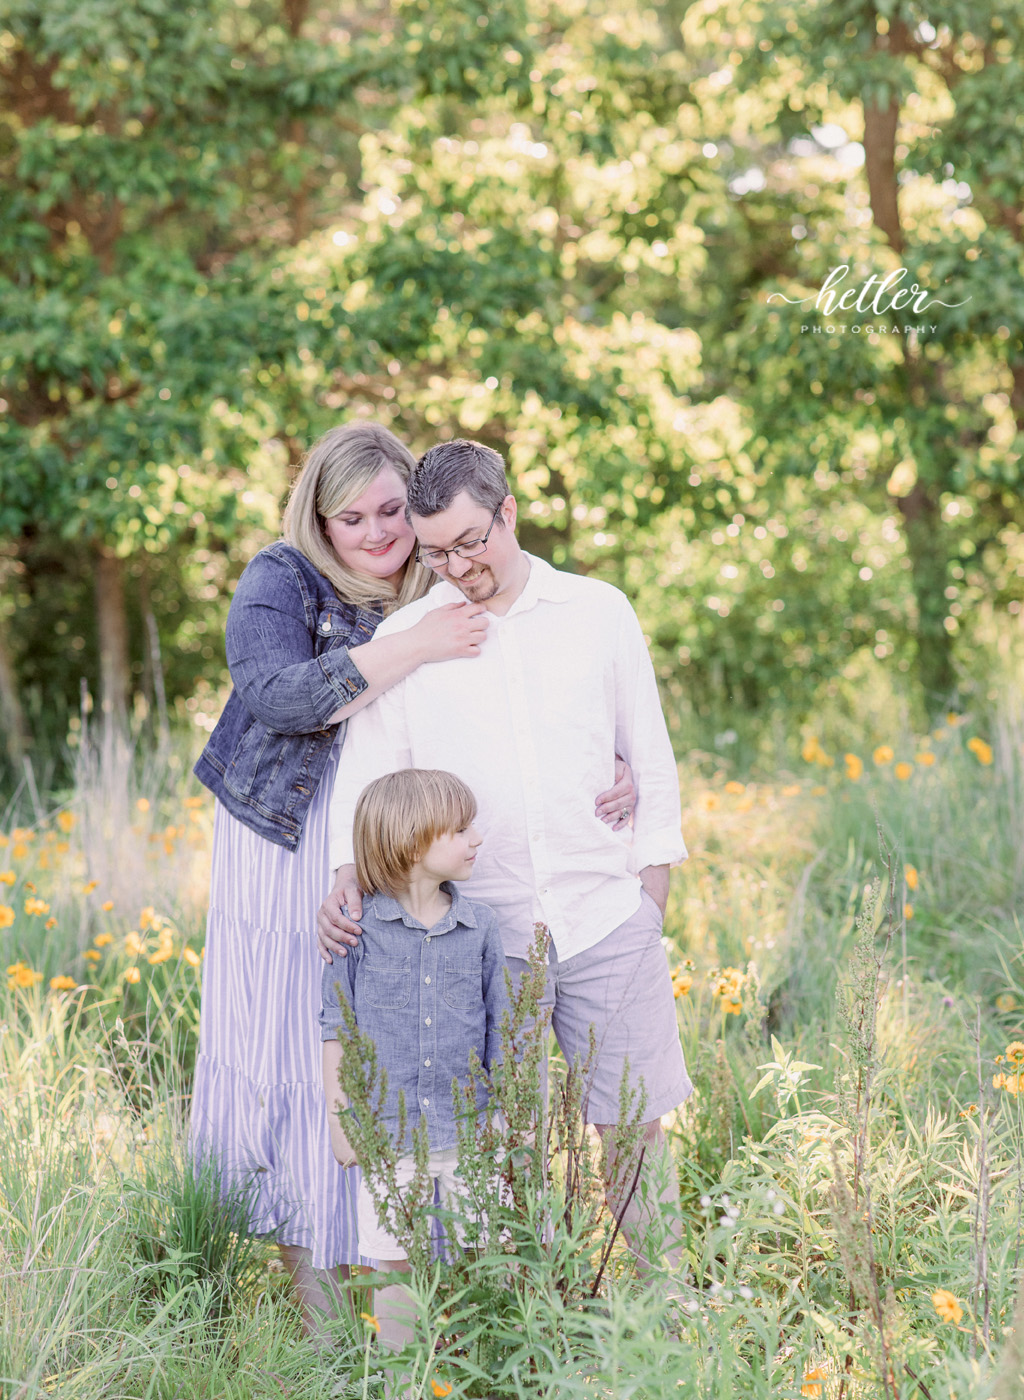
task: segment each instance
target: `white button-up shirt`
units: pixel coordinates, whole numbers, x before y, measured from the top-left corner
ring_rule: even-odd
[[[331,866],[352,863],[352,819],[359,792],[375,777],[407,767],[446,769],[463,778],[478,800],[476,826],[483,839],[466,893],[496,910],[507,956],[524,957],[538,920],[548,926],[560,961],[596,944],[639,909],[642,888],[636,873],[648,865],[680,863],[687,855],[681,834],[678,775],[646,646],[636,615],[623,594],[608,583],[555,570],[544,561],[529,555],[530,573],[522,592],[504,616],[491,613],[479,656],[423,665],[349,720],[331,804]],[[595,797],[613,784],[615,752],[630,762],[638,795],[632,828],[614,832],[594,814]],[[375,634],[381,637],[410,628],[430,610],[464,598],[455,586],[443,580],[424,597],[385,619]]]

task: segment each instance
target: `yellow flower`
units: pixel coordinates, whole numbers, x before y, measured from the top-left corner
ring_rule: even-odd
[[[691,973],[680,970],[673,975],[673,994],[676,999],[689,993],[693,983],[693,977]]]
[[[66,809],[57,814],[56,822],[61,831],[67,834],[71,832],[75,824],[75,815]]]
[[[0,904],[0,930],[9,927],[15,922],[15,912],[12,907],[4,904]]]
[[[819,756],[824,752],[819,740],[816,736],[810,736],[804,742],[801,749],[801,756],[806,763],[819,762]]]
[[[36,897],[31,897],[25,900],[24,910],[26,914],[41,916],[50,913],[50,905],[45,901]]]
[[[5,848],[9,845],[11,839],[4,834],[0,834],[0,849]]]
[[[86,895],[90,894],[98,887],[99,881],[94,878],[86,883],[83,887],[82,893]]]
[[[1024,1064],[1024,1042],[1018,1041],[1014,1041],[1008,1045],[1005,1051],[1005,1061],[1019,1066]]]
[[[0,883],[10,886],[13,886],[16,881],[16,873],[12,870],[0,871]]]
[[[785,797],[791,797],[799,795],[801,791],[801,788],[799,784],[792,784],[783,787],[781,790],[781,795]]]
[[[995,1089],[1003,1088],[1005,1085],[1006,1075],[999,1073],[992,1077],[992,1084]]]
[[[73,977],[66,975],[51,977],[49,984],[50,989],[54,991],[72,990],[77,986],[77,982]]]
[[[996,997],[995,1004],[997,1009],[1000,1013],[1007,1014],[1016,1009],[1017,1003],[1015,998],[1012,993],[1006,992]]]
[[[189,810],[199,809],[204,804],[204,798],[200,796],[192,796],[184,799],[184,807]]]
[[[903,907],[903,917],[908,922],[914,918],[914,908],[912,904],[908,902],[906,902]]]
[[[158,965],[170,959],[173,955],[173,942],[172,935],[168,930],[164,930],[160,934],[156,950],[149,956],[148,961],[151,965]]]
[[[83,954],[83,958],[90,963],[94,964],[100,961],[101,955],[100,953],[93,949],[88,949]]]
[[[960,1111],[959,1116],[962,1119],[967,1119],[977,1115],[978,1111],[978,1103],[970,1103],[967,1107]]]
[[[822,1367],[816,1367],[804,1374],[803,1381],[800,1392],[802,1397],[809,1397],[809,1400],[820,1400],[824,1393],[824,1383],[827,1377],[827,1371]]]
[[[1015,1074],[1005,1074],[1001,1076],[1002,1080],[1001,1087],[1011,1095],[1016,1096],[1024,1090],[1024,1071],[1019,1069]]]
[[[136,957],[145,951],[145,941],[141,939],[137,931],[132,930],[126,935],[124,952],[130,957]]]
[[[94,943],[97,948],[102,948],[113,942],[113,935],[109,932],[103,932],[94,938]]]
[[[907,781],[912,776],[913,770],[912,765],[904,760],[895,765],[894,770],[894,774],[899,781]]]
[[[28,846],[21,842],[16,842],[12,847],[12,857],[17,860],[24,858],[28,853]]]
[[[35,834],[31,829],[15,828],[11,834],[11,839],[17,843],[23,843],[30,842],[35,839]]]
[[[844,756],[844,761],[846,768],[846,777],[852,781],[857,781],[862,777],[864,767],[863,762],[859,756],[853,753],[846,753]]]
[[[141,909],[139,917],[139,927],[143,930],[158,926],[159,922],[155,909],[152,906]]]
[[[932,1295],[933,1307],[941,1320],[958,1324],[962,1320],[963,1310],[957,1298],[950,1291],[943,1289],[938,1289]]]
[[[985,766],[991,765],[993,761],[993,751],[990,745],[976,736],[968,740],[966,747],[975,754],[979,762]]]
[[[739,1015],[742,1011],[742,1000],[731,998],[722,1001],[722,1009],[725,1014],[730,1014]]]
[[[913,891],[918,888],[919,880],[919,874],[916,868],[910,864],[904,864],[904,877],[907,887]]]
[[[114,906],[114,902],[111,900],[107,900],[102,903],[100,907],[103,912],[109,912],[113,910]]]
[[[699,801],[701,808],[705,811],[711,811],[716,809],[719,805],[719,798],[717,794],[710,792],[706,792],[701,795]]]
[[[42,973],[34,971],[21,960],[7,967],[8,985],[9,989],[18,988],[30,988],[42,981]]]
[[[935,754],[927,750],[916,753],[915,758],[916,763],[922,766],[929,767],[935,763]]]
[[[811,796],[824,796],[827,792],[827,788],[823,785],[816,785],[810,789]]]
[[[124,974],[124,980],[129,983],[136,984],[140,981],[141,975],[140,970],[136,967],[129,967]]]
[[[724,785],[724,791],[730,795],[741,795],[745,790],[744,784],[735,780],[731,780]]]
[[[54,916],[50,916],[46,921],[44,926],[46,930],[51,930],[57,926],[57,920]]]
[[[196,953],[190,946],[186,945],[182,952],[182,956],[185,962],[194,968],[198,968],[202,960],[200,954]]]
[[[966,717],[953,711],[948,711],[946,718],[947,723],[952,729],[966,722]]]
[[[894,757],[894,751],[890,745],[879,745],[873,752],[873,760],[876,766],[885,766],[892,762]]]
[[[451,1394],[453,1387],[451,1383],[443,1383],[436,1380],[431,1380],[432,1392],[436,1400],[441,1400]]]
[[[380,1323],[375,1315],[365,1312],[361,1312],[360,1316],[376,1333],[380,1334]]]
[[[147,813],[150,809],[150,801],[143,797],[138,799],[135,805],[137,810],[141,813]]]

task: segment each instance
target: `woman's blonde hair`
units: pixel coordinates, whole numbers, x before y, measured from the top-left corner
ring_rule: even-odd
[[[283,520],[283,537],[303,553],[332,584],[343,601],[365,606],[382,600],[386,613],[423,595],[435,577],[411,555],[396,588],[390,582],[361,574],[341,563],[325,531],[325,521],[343,511],[367,489],[385,467],[394,468],[406,486],[416,463],[411,453],[390,430],[376,423],[358,422],[329,430],[311,447],[289,497]]]
[[[437,837],[465,829],[476,817],[477,801],[463,780],[448,771],[410,768],[382,776],[368,785],[359,796],[354,813],[353,840],[357,878],[362,889],[367,892],[381,891],[392,895],[406,886],[411,868]]]

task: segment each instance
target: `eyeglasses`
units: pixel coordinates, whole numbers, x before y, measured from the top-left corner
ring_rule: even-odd
[[[489,536],[493,529],[504,502],[501,502],[493,513],[489,527],[484,536],[478,539],[463,542],[449,549],[431,548],[425,549],[418,547],[416,551],[417,561],[435,569],[447,566],[449,556],[453,554],[460,558],[470,558],[485,552]]]

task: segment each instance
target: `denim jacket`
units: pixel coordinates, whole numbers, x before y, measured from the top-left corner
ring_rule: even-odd
[[[321,1040],[346,1039],[339,997],[344,997],[355,1011],[358,1027],[374,1041],[380,1066],[387,1070],[387,1091],[381,1118],[402,1153],[412,1151],[412,1131],[424,1118],[431,1150],[444,1150],[457,1145],[456,1108],[452,1091],[453,1078],[464,1086],[469,1081],[469,1051],[473,1048],[484,1068],[491,1069],[499,1060],[501,1019],[509,1004],[505,982],[505,958],[495,914],[488,905],[466,899],[449,881],[441,886],[453,898],[450,910],[428,930],[394,899],[379,892],[365,898],[359,943],[322,971]],[[406,1132],[404,1142],[397,1142],[399,1091],[405,1095]],[[487,1089],[477,1083],[477,1110],[487,1107]]]
[[[338,727],[325,723],[332,713],[363,692],[368,684],[349,655],[348,648],[370,640],[383,612],[342,602],[331,583],[295,548],[280,540],[259,552],[242,573],[231,604],[226,629],[226,651],[233,689],[224,710],[193,771],[235,818],[268,840],[292,850],[298,845],[307,811],[325,770]]]

